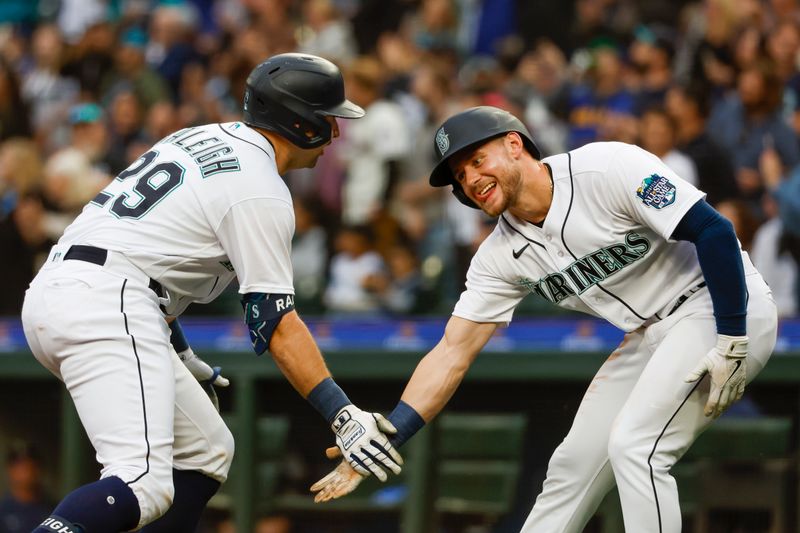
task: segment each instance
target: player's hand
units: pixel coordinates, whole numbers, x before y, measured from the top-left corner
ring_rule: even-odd
[[[310,487],[310,491],[315,493],[314,498],[315,503],[320,503],[341,497],[350,493],[356,489],[361,482],[366,477],[353,469],[346,460],[342,460],[336,468],[320,480]],[[341,455],[340,450],[336,447],[327,449],[326,453],[331,459]]]
[[[340,409],[330,427],[336,435],[336,443],[344,458],[354,470],[365,476],[372,474],[382,481],[386,481],[387,475],[383,468],[390,470],[396,474],[400,473],[403,462],[402,458],[389,441],[386,435],[398,432],[391,423],[379,413],[371,413],[363,411],[351,404]]]
[[[746,358],[748,351],[748,336],[736,336],[718,335],[717,344],[700,362],[691,373],[686,376],[685,382],[694,382],[703,377],[706,373],[710,374],[710,388],[709,397],[704,410],[705,415],[716,418],[734,402],[742,397],[746,383]]]
[[[215,408],[219,411],[219,401],[214,386],[226,387],[230,384],[229,380],[221,375],[221,367],[212,367],[196,355],[191,348],[189,348],[177,354],[186,367],[200,384],[212,402]]]

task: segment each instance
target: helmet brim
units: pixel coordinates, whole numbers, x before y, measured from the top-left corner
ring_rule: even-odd
[[[324,116],[330,116],[354,119],[363,117],[365,113],[364,109],[348,100],[346,98],[344,101],[336,106],[327,109],[316,111],[317,114]]]

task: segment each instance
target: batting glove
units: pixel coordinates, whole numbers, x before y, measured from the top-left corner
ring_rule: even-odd
[[[687,383],[697,381],[708,372],[711,381],[709,397],[704,410],[705,415],[716,418],[734,402],[740,399],[743,395],[746,383],[746,358],[748,351],[748,336],[738,336],[718,335],[717,344],[700,362],[692,372],[685,377]]]
[[[386,481],[387,475],[382,468],[387,468],[396,474],[400,473],[403,460],[399,453],[393,448],[385,434],[393,434],[397,432],[395,427],[379,413],[369,413],[361,410],[351,404],[341,408],[335,417],[331,427],[336,435],[336,443],[344,458],[354,470],[365,476],[372,474],[382,481]]]
[[[315,503],[320,503],[346,495],[355,490],[364,478],[366,477],[353,469],[346,460],[342,460],[336,468],[324,477],[311,486],[310,491],[315,493],[314,498]]]
[[[221,375],[221,366],[212,367],[196,355],[190,347],[177,354],[186,367],[199,383],[207,394],[217,410],[219,412],[219,401],[214,386],[226,387],[230,384],[229,380]]]

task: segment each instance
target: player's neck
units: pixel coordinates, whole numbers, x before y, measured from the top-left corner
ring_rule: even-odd
[[[549,165],[536,160],[523,174],[523,185],[518,200],[507,209],[511,214],[534,225],[541,226],[549,211],[553,197],[553,181]]]
[[[286,171],[291,170],[292,150],[292,145],[285,139],[281,136],[272,132],[262,128],[254,127],[257,132],[263,136],[272,147],[275,154],[275,160],[278,173],[282,176]]]

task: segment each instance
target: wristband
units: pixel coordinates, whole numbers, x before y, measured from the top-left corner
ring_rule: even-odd
[[[168,324],[171,331],[170,342],[177,353],[179,353],[189,349],[189,345],[178,319],[176,318]]]
[[[426,422],[413,407],[401,400],[387,418],[394,426],[397,430],[396,434],[389,436],[389,441],[394,447],[398,448],[409,439],[424,426]]]
[[[331,425],[337,413],[344,407],[352,403],[344,392],[335,382],[331,377],[327,377],[314,387],[308,395],[306,399],[326,420]]]

